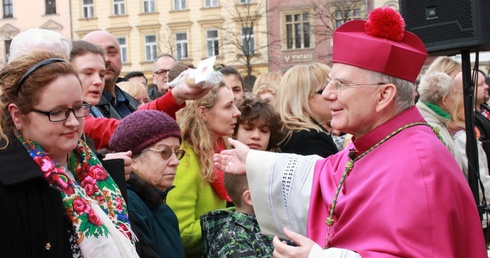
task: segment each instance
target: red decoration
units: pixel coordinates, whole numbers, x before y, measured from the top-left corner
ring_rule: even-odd
[[[367,22],[365,24],[365,32],[369,35],[376,37],[383,38],[399,42],[403,39],[404,35],[404,31],[405,23],[403,19],[399,13],[393,9],[389,7],[381,7],[372,10],[369,14]]]

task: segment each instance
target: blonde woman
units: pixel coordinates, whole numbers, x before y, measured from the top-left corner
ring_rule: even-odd
[[[316,154],[325,157],[339,152],[330,134],[324,126],[330,122],[331,116],[327,101],[323,99],[322,94],[326,85],[326,81],[329,77],[330,69],[327,65],[317,63],[306,65],[296,65],[286,72],[282,78],[278,91],[275,107],[284,123],[283,130],[286,135],[280,146],[282,152],[306,155]]]
[[[209,93],[201,99],[187,102],[187,107],[178,113],[178,119],[182,132],[182,148],[186,154],[181,160],[174,181],[175,189],[169,192],[167,202],[177,216],[182,240],[187,257],[202,257],[201,231],[200,218],[203,214],[216,209],[225,208],[229,199],[223,184],[223,172],[213,166],[213,154],[225,149],[225,139],[232,135],[237,124],[237,119],[240,113],[234,103],[234,94],[227,86],[222,84],[214,86]]]
[[[267,72],[259,75],[256,79],[253,86],[252,92],[253,94],[257,94],[259,90],[264,83],[273,82],[278,82],[278,84],[281,80],[282,76],[280,73],[276,72]]]
[[[133,97],[140,103],[140,107],[144,104],[145,104],[151,101],[147,92],[146,88],[143,83],[132,81],[126,81],[118,83],[118,86],[124,91]]]
[[[463,91],[460,89],[455,91],[455,99],[451,111],[451,117],[448,125],[449,129],[453,136],[454,142],[455,142],[454,147],[461,157],[464,175],[468,180],[468,173],[470,173],[466,149],[466,133],[465,124],[464,101],[464,96]],[[484,193],[480,192],[480,201],[484,198],[488,204],[490,201],[490,180],[487,156],[482,146],[482,144],[477,138],[478,166],[480,176],[481,184],[483,184]],[[487,229],[488,219],[488,213],[483,214],[483,227]]]
[[[267,102],[271,105],[274,106],[276,101],[278,88],[279,86],[279,82],[277,81],[269,81],[271,82],[266,82],[262,83],[255,94],[256,96],[257,97]]]
[[[455,60],[449,57],[443,56],[439,56],[433,61],[427,70],[425,74],[428,74],[434,72],[441,72],[445,73],[451,77],[453,79],[460,71],[461,73],[461,64]]]

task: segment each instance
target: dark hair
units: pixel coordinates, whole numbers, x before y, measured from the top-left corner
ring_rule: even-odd
[[[124,78],[127,82],[130,78],[137,77],[144,77],[146,82],[148,81],[146,77],[143,72],[137,71],[133,71],[128,73],[124,76]]]
[[[22,84],[17,94],[17,85],[23,75],[31,68],[42,61],[52,58],[61,58],[61,56],[49,52],[39,51],[35,51],[27,55],[19,57],[0,70],[0,84],[1,90],[0,97],[1,113],[0,136],[7,140],[6,134],[14,132],[14,124],[11,116],[8,110],[8,106],[11,102],[18,107],[21,114],[26,114],[30,112],[30,108],[39,103],[39,94],[42,89],[53,81],[62,76],[71,75],[77,76],[77,72],[69,62],[53,62],[40,67],[29,75]]]
[[[179,62],[172,66],[172,67],[169,71],[167,77],[169,82],[170,82],[180,75],[183,72],[189,68],[195,68],[194,64],[182,62]]]
[[[226,66],[219,70],[223,75],[236,75],[237,77],[240,81],[242,85],[243,88],[244,86],[244,82],[242,77],[238,71],[234,68],[230,66]]]
[[[266,150],[271,150],[277,148],[278,145],[283,137],[282,129],[283,123],[278,112],[274,110],[274,109],[271,105],[259,98],[254,97],[252,98],[246,98],[237,101],[236,105],[241,114],[238,118],[237,124],[239,126],[235,127],[234,136],[236,136],[238,129],[240,125],[247,124],[252,126],[256,125],[258,121],[263,121],[270,130],[270,137],[268,145]]]
[[[81,40],[74,40],[76,41],[72,41],[72,49],[70,53],[70,61],[73,61],[74,58],[84,55],[88,53],[98,54],[102,56],[103,60],[104,58],[104,52],[101,47],[98,46],[87,41]]]
[[[224,186],[230,198],[234,204],[238,207],[242,207],[243,203],[242,195],[245,191],[249,189],[247,177],[246,175],[238,175],[234,174],[224,173]]]

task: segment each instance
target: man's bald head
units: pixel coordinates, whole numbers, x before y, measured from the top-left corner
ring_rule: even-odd
[[[120,47],[117,40],[115,36],[105,31],[92,31],[84,36],[81,40],[87,41],[93,44],[100,46],[104,51],[104,57],[106,66],[105,85],[105,90],[109,92],[113,92],[117,79],[120,74],[122,67],[121,60]]]

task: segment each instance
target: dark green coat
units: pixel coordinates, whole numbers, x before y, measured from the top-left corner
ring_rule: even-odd
[[[171,208],[165,204],[166,195],[170,189],[165,192],[161,192],[144,182],[140,179],[132,175],[130,179],[127,183],[128,203],[131,226],[138,236],[138,238],[143,238],[146,242],[160,258],[166,257],[185,258],[184,250],[180,235],[177,217]]]

